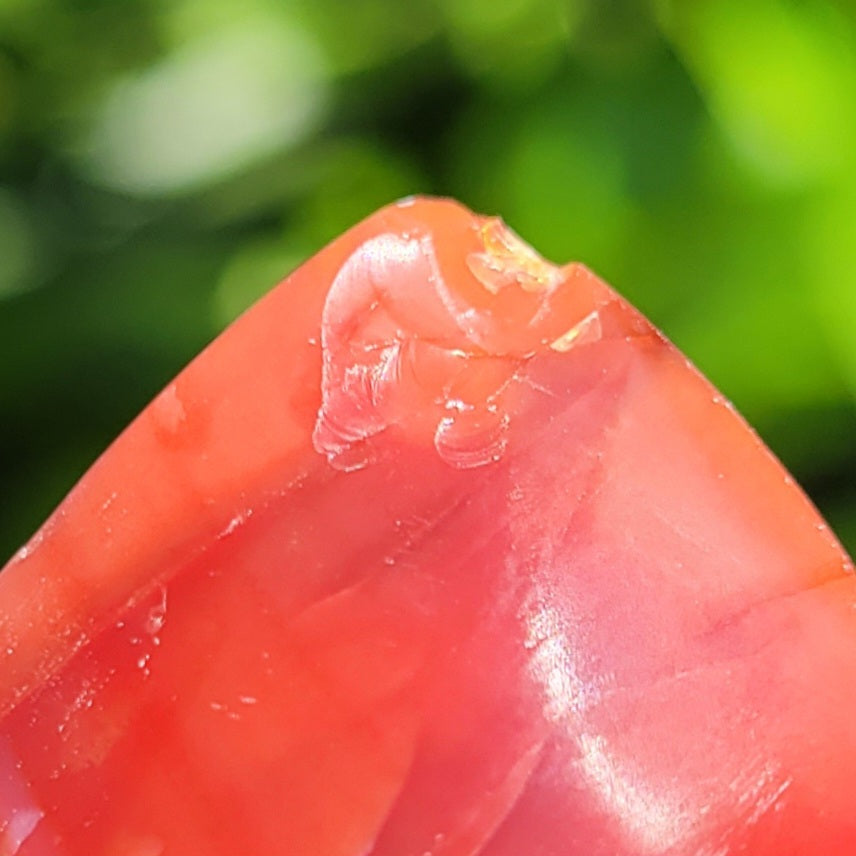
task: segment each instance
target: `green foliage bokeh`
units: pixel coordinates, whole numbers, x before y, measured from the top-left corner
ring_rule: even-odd
[[[856,12],[847,3],[810,0],[407,0],[0,0],[0,553],[7,556],[28,536],[106,445],[173,374],[259,295],[344,228],[388,201],[414,192],[456,196],[475,209],[500,214],[525,238],[554,260],[581,259],[613,283],[675,341],[741,410],[809,492],[851,551],[856,547]]]

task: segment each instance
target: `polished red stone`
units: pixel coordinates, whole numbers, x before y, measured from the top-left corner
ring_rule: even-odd
[[[583,266],[549,266],[495,219],[479,218],[450,201],[410,200],[382,210],[321,251],[229,329],[154,401],[91,469],[43,528],[0,574],[0,855],[9,856],[561,856],[851,856],[856,852],[856,583],[849,560],[802,493],[730,406],[657,331]]]

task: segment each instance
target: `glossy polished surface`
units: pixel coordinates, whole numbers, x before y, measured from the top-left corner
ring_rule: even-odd
[[[0,854],[27,856],[268,856],[851,856],[856,847],[852,792],[856,774],[856,584],[849,561],[799,489],[724,400],[645,320],[584,267],[544,262],[497,219],[476,217],[453,202],[416,199],[385,208],[327,247],[230,328],[139,416],[0,577]]]

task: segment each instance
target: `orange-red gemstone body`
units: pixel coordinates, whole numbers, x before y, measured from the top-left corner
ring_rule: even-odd
[[[856,582],[849,561],[802,493],[727,403],[644,319],[584,267],[547,264],[500,223],[443,200],[411,200],[382,210],[331,244],[240,319],[165,389],[92,468],[49,521],[0,575],[0,854],[7,856],[672,856],[851,856],[856,850]]]

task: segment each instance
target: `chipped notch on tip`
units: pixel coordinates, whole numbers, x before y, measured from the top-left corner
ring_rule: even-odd
[[[366,468],[382,454],[389,437],[405,435],[423,445],[431,443],[442,461],[459,470],[494,464],[506,454],[518,385],[527,382],[525,364],[537,354],[564,353],[578,345],[598,341],[603,334],[599,300],[589,281],[545,260],[497,217],[463,222],[458,232],[414,232],[408,227],[381,233],[360,244],[339,269],[325,299],[321,322],[321,400],[312,436],[313,446],[337,471],[350,472]],[[459,253],[445,270],[441,267],[434,238],[444,241],[442,249]],[[474,280],[460,269],[464,265]]]
[[[484,250],[470,253],[466,259],[467,267],[480,283],[490,292],[495,295],[508,285],[515,284],[528,293],[539,293],[552,291],[563,281],[564,276],[560,268],[547,261],[522,239],[499,217],[486,218],[480,230],[480,237]]]

